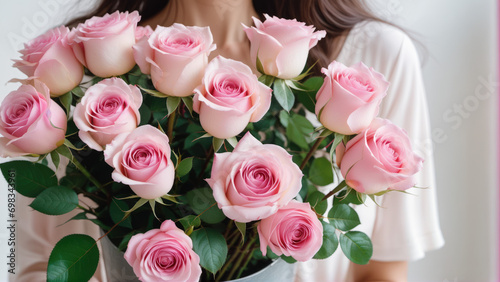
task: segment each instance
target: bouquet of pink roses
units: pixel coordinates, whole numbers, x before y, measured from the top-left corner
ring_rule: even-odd
[[[89,220],[100,226],[104,233],[120,250],[141,281],[173,281],[230,280],[252,273],[279,257],[288,262],[328,258],[340,246],[345,255],[355,263],[366,264],[373,253],[370,240],[364,233],[351,230],[361,223],[352,205],[364,203],[367,195],[372,198],[392,190],[406,190],[414,185],[413,176],[420,168],[422,159],[414,154],[405,132],[390,122],[376,117],[380,103],[389,87],[383,76],[361,63],[347,67],[335,61],[322,70],[325,77],[311,77],[305,67],[309,50],[326,34],[298,21],[267,17],[264,23],[255,18],[255,27],[243,27],[251,43],[251,57],[261,77],[257,77],[248,65],[220,56],[208,61],[209,55],[215,48],[209,28],[174,25],[154,29],[136,26],[140,18],[137,12],[125,13],[116,12],[87,20],[71,31],[64,26],[53,29],[26,44],[14,66],[27,75],[19,89],[8,94],[0,107],[0,146],[2,157],[35,156],[27,161],[14,160],[0,165],[4,177],[15,171],[17,192],[33,199],[32,208],[48,215],[61,215],[76,209],[82,211],[71,220]],[[54,248],[48,262],[47,281],[90,279],[100,259],[95,239],[83,234],[65,236]],[[327,196],[315,187],[333,184],[337,169],[344,179]],[[49,164],[59,167],[63,158],[70,159],[63,178],[58,179]],[[305,116],[307,112],[315,113],[322,126],[316,128]],[[96,205],[91,207],[79,201],[80,194],[92,200]],[[332,208],[328,210],[326,198],[334,196]]]

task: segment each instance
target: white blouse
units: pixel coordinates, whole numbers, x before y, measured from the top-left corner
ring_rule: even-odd
[[[339,55],[336,60],[348,66],[361,61],[368,66],[385,75],[390,84],[387,95],[382,102],[379,114],[380,117],[389,119],[397,125],[405,129],[412,140],[415,151],[425,159],[424,165],[417,177],[417,187],[406,191],[414,195],[392,192],[377,198],[378,206],[368,199],[365,205],[354,206],[361,220],[361,225],[355,229],[365,232],[371,238],[373,246],[372,260],[383,261],[409,261],[424,258],[425,252],[439,248],[445,244],[439,226],[436,202],[436,192],[431,134],[428,111],[419,58],[412,41],[403,31],[390,25],[377,22],[363,22],[355,27],[349,34]],[[348,281],[349,260],[345,257],[339,246],[334,255],[324,260],[313,260],[303,263],[298,263],[296,270],[296,281]]]

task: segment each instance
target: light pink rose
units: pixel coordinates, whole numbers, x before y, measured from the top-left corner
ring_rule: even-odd
[[[135,36],[136,42],[144,38],[147,40],[153,32],[153,29],[148,25],[146,26],[137,26],[135,32]]]
[[[373,194],[387,190],[405,190],[415,185],[414,175],[422,168],[423,159],[413,152],[410,141],[405,131],[393,124],[388,120],[377,118],[372,123],[369,128],[352,139],[346,144],[345,148],[339,146],[337,150],[337,162],[340,166],[341,172],[348,185],[359,192],[367,194]]]
[[[326,36],[326,31],[315,31],[314,26],[306,26],[305,23],[294,20],[283,19],[275,17],[271,17],[265,14],[266,21],[262,22],[258,19],[254,17],[255,27],[243,27],[251,43],[251,58],[253,63],[256,63],[258,58],[262,64],[264,73],[273,76],[284,79],[289,79],[294,78],[300,75],[306,63],[308,55],[310,49],[316,45],[319,40]]]
[[[206,180],[212,189],[214,197],[219,207],[227,217],[239,222],[248,222],[265,218],[275,213],[297,195],[301,187],[302,172],[292,160],[292,156],[281,147],[273,144],[262,144],[248,132],[238,143],[232,153],[215,153],[211,174],[211,178]]]
[[[297,260],[302,262],[310,260],[318,252],[322,245],[323,241],[323,227],[316,214],[311,208],[309,203],[301,203],[293,199],[288,205],[279,209],[276,213],[266,218],[261,220],[257,227],[260,241],[260,249],[265,256],[269,245],[271,251],[277,255],[283,255],[290,256]]]
[[[72,47],[67,44],[67,37],[69,30],[67,27],[62,26],[50,30],[25,44],[24,49],[18,52],[22,53],[21,60],[15,60],[14,68],[16,67],[28,76],[28,80],[36,79],[46,84],[49,89],[52,96],[56,97],[61,95],[70,91],[80,83],[83,77],[83,66],[74,55]]]
[[[76,125],[80,130],[79,137],[91,148],[98,151],[102,151],[104,146],[112,141],[119,133],[130,132],[136,128],[140,122],[140,117],[139,108],[142,103],[142,95],[139,89],[135,86],[126,84],[122,79],[116,78],[108,78],[88,88],[84,96],[76,106],[73,118]]]
[[[0,155],[3,157],[14,157],[23,155],[34,154],[42,155],[51,152],[64,142],[67,125],[67,118],[63,109],[52,100],[50,98],[49,89],[43,84],[35,82],[36,88],[31,85],[22,85],[16,90],[9,93],[4,99],[0,108],[0,134],[4,136],[0,138]]]
[[[193,246],[191,238],[176,226],[174,222],[170,220],[166,220],[161,225],[160,229],[152,229],[143,234],[137,234],[132,237],[129,242],[124,256],[126,261],[132,266],[135,274],[142,281],[157,281],[194,282],[199,281],[202,271],[199,264],[200,260],[199,256],[192,250]]]
[[[208,54],[215,49],[212,35],[208,27],[187,27],[181,24],[176,23],[169,27],[158,26],[148,40],[139,40],[134,47],[134,55],[136,62],[144,74],[151,74],[152,82],[157,90],[169,96],[185,97],[193,94],[194,88],[200,84],[203,73],[208,62]]]
[[[233,137],[242,132],[249,122],[257,122],[263,117],[270,107],[272,95],[272,90],[264,84],[259,82],[257,78],[248,66],[240,62],[218,56],[209,63],[202,81],[202,85],[196,88],[193,104],[193,110],[200,115],[200,122],[203,128],[211,135],[221,139]]]
[[[357,134],[367,128],[378,113],[381,100],[385,97],[389,83],[385,80],[384,76],[360,62],[351,67],[347,67],[339,62],[333,61],[328,67],[328,69],[323,68],[322,71],[326,76],[323,84],[316,96],[316,101],[315,112],[320,122],[328,129],[335,132],[347,135]]]
[[[121,75],[126,73],[132,69],[135,64],[132,46],[136,43],[135,31],[140,18],[137,11],[130,13],[126,12],[122,13],[118,12],[111,14],[107,14],[102,17],[93,17],[77,27],[71,34],[72,44],[76,55],[87,68],[95,75],[102,77],[108,77]]]
[[[152,126],[148,125],[144,125],[137,128],[130,133],[123,133],[115,137],[111,143],[107,145],[104,151],[105,161],[115,169],[112,174],[113,180],[130,186],[134,193],[145,199],[154,199],[162,196],[166,194],[171,190],[175,176],[175,171],[173,163],[170,158],[171,152],[168,137],[159,130]]]

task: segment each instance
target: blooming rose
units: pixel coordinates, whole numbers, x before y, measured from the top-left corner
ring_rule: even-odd
[[[202,126],[207,132],[216,137],[223,139],[232,137],[240,133],[246,127],[249,122],[256,122],[260,120],[268,110],[271,104],[272,90],[262,83],[260,83],[249,67],[243,63],[219,56],[211,61],[208,65],[201,85],[195,89],[195,93],[193,104],[193,110],[200,114],[200,122]]]
[[[67,125],[67,118],[63,109],[52,100],[50,98],[49,90],[43,83],[35,82],[36,88],[31,85],[22,85],[16,90],[9,93],[5,98],[0,108],[0,134],[4,135],[0,139],[0,155],[3,157],[13,157],[30,154],[37,154],[41,155],[52,151],[62,144],[64,141]]]
[[[239,142],[232,153],[221,153],[215,154],[211,174],[211,178],[206,180],[212,189],[214,197],[219,207],[227,217],[239,222],[248,222],[265,218],[275,213],[279,208],[284,206],[297,195],[301,187],[302,172],[292,160],[292,156],[281,147],[273,144],[262,144],[248,132]]]
[[[162,196],[166,194],[171,190],[175,176],[175,172],[173,163],[170,158],[171,151],[168,137],[159,130],[149,125],[145,125],[137,128],[130,133],[123,133],[117,136],[111,143],[107,145],[104,154],[106,162],[115,169],[112,174],[113,180],[129,185],[135,194],[145,199],[154,199]]]
[[[67,44],[67,37],[69,30],[67,27],[62,26],[50,30],[25,44],[25,48],[19,52],[22,53],[21,60],[15,60],[14,68],[16,67],[28,76],[28,79],[36,79],[46,84],[50,91],[51,95],[56,97],[68,92],[79,85],[83,77],[83,66],[74,55],[72,47]]]
[[[154,85],[157,90],[169,96],[173,96],[182,97],[191,95],[195,87],[199,85],[205,68],[208,62],[208,54],[215,49],[212,35],[208,27],[187,27],[181,24],[174,24],[169,27],[158,26],[148,40],[139,40],[134,47],[134,57],[142,72],[146,74],[150,74]]]
[[[136,42],[135,31],[140,18],[137,11],[130,13],[126,12],[122,13],[118,12],[111,14],[107,14],[102,17],[93,17],[77,27],[73,32],[72,37],[74,49],[77,56],[86,67],[94,74],[101,77],[117,76],[126,73],[132,69],[135,64],[132,47]]]
[[[258,225],[258,230],[261,252],[266,255],[268,245],[272,252],[278,255],[284,255],[292,257],[298,261],[308,261],[318,252],[322,245],[323,241],[323,227],[316,214],[311,208],[309,203],[301,203],[293,199],[288,205],[279,209],[276,213],[260,221]]]
[[[152,229],[143,234],[134,235],[130,240],[124,255],[125,259],[133,268],[135,275],[142,281],[188,281],[197,282],[201,276],[200,257],[192,250],[193,246],[191,238],[182,231],[176,227],[174,222],[170,220],[166,220],[161,225],[160,229]]]
[[[326,31],[315,31],[314,26],[306,26],[305,23],[294,20],[283,19],[264,15],[266,19],[263,23],[258,19],[254,17],[255,27],[245,27],[244,29],[251,43],[251,56],[252,62],[257,62],[257,56],[262,64],[262,67],[265,74],[284,79],[289,79],[297,77],[302,71],[306,63],[308,55],[310,49],[315,46],[320,39],[326,36]]]
[[[322,72],[326,75],[324,83],[317,93],[316,98],[317,102],[315,108],[315,112],[320,122],[328,129],[335,132],[347,135],[356,134],[367,128],[378,113],[381,100],[385,96],[389,84],[381,74],[366,66],[361,62],[350,67],[347,67],[339,62],[333,61],[328,67],[328,69],[323,68]]]
[[[135,129],[140,122],[140,117],[139,108],[142,103],[142,96],[140,90],[135,86],[126,84],[122,79],[116,78],[102,80],[102,81],[88,88],[83,98],[77,105],[74,112],[74,121],[79,130],[79,137],[91,148],[95,150],[102,151],[104,146],[110,143],[114,137],[121,133],[130,132]]]
[[[414,175],[421,169],[422,165],[423,159],[414,153],[408,137],[405,131],[393,124],[388,120],[377,118],[372,122],[369,128],[352,139],[346,144],[345,149],[341,144],[337,149],[337,162],[340,166],[341,172],[348,185],[359,192],[369,194],[374,194],[388,189],[395,190],[404,190],[410,188],[415,185]]]

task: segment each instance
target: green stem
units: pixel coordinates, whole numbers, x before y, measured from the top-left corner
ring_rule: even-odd
[[[94,177],[93,177],[87,169],[75,158],[73,158],[72,161],[72,163],[76,166],[78,170],[80,170],[85,177],[90,181],[100,190],[104,193],[104,194],[109,195],[109,192],[105,190],[101,183]]]
[[[237,257],[238,252],[238,248],[237,247],[235,252],[230,252],[231,254],[231,256],[227,262],[226,260],[226,262],[221,270],[217,275],[216,281],[220,281],[225,273],[228,269],[228,268],[231,264],[238,256]],[[231,241],[228,246],[228,250],[232,250],[234,245],[237,241],[238,240],[238,236],[233,236],[232,240]],[[234,234],[234,233],[235,232],[231,233]]]
[[[169,115],[168,119],[167,128],[167,135],[170,141],[170,143],[172,143],[173,137],[173,132],[175,124],[176,118],[176,111],[174,111]]]
[[[305,158],[301,164],[300,169],[303,170],[312,156],[318,148],[321,143],[326,137],[319,137],[309,151]]]
[[[234,275],[236,272],[236,271],[240,269],[240,266],[244,258],[245,258],[249,251],[251,244],[252,246],[255,240],[256,240],[256,236],[252,236],[252,239],[246,243],[245,247],[241,253],[238,257],[238,259],[233,266],[228,276],[227,280],[231,280]]]
[[[240,269],[236,277],[236,279],[240,278],[243,272],[247,267],[253,256],[253,253],[256,247],[255,241],[256,239],[254,236],[253,242],[250,244],[253,246],[251,246],[249,251],[243,264],[240,268]]]
[[[199,183],[200,183],[203,178],[205,170],[206,170],[211,159],[213,158],[214,154],[214,150],[213,146],[210,146],[210,148],[208,152],[207,153],[204,164],[202,168],[199,173],[196,185],[197,187]]]

